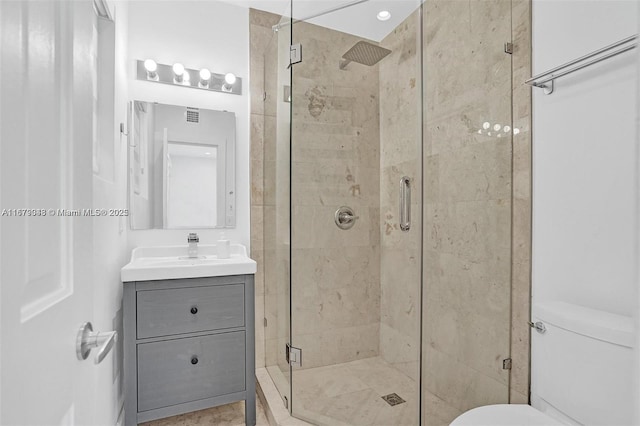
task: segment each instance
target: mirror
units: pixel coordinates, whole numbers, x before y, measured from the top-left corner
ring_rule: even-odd
[[[129,129],[129,201],[131,230],[158,229],[235,228],[235,113],[140,101],[134,101],[130,104],[133,127]]]

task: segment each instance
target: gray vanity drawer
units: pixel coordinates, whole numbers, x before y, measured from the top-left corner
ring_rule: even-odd
[[[152,337],[244,326],[245,311],[244,284],[225,285],[141,291],[137,291],[137,335],[139,339]]]
[[[138,383],[138,411],[140,412],[187,402],[238,392],[245,391],[245,331],[239,331],[198,337],[177,339],[143,344],[139,344],[137,349]]]

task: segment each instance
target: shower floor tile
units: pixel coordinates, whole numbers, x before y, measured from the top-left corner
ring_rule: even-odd
[[[389,426],[418,425],[418,384],[412,379],[396,369],[379,357],[375,357],[346,363],[293,371],[293,415],[315,424],[329,426],[355,426],[366,425]],[[425,395],[428,426],[448,425],[460,412],[432,394]],[[406,402],[392,407],[381,397],[395,392]]]

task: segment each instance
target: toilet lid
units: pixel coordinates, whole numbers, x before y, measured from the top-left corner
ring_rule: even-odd
[[[563,424],[528,405],[522,404],[501,404],[480,407],[467,411],[455,419],[449,426],[542,426],[563,425]]]

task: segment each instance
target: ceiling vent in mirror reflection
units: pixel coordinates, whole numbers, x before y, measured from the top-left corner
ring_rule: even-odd
[[[190,123],[199,123],[199,110],[195,108],[189,108],[188,106],[186,113],[186,121]]]
[[[231,73],[213,73],[208,68],[194,69],[187,68],[182,64],[178,62],[171,65],[157,63],[154,59],[137,60],[137,79],[142,81],[153,82],[197,89],[238,95],[242,95],[242,79]]]

